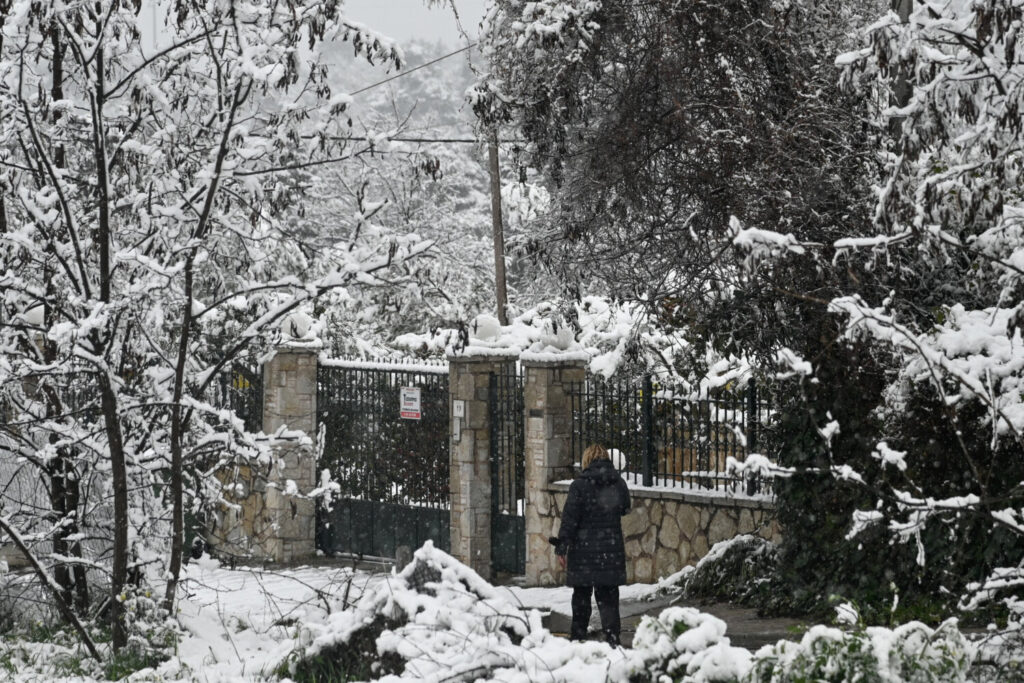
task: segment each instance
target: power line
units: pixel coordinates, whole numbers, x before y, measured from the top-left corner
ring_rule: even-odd
[[[390,142],[400,142],[430,144],[430,143],[447,144],[480,144],[481,140],[474,138],[432,138],[410,137],[385,137],[384,140]],[[327,136],[327,139],[337,142],[375,142],[381,138],[377,137],[357,136]],[[525,140],[506,139],[498,141],[502,144],[526,144]],[[315,139],[320,136],[310,134],[300,136],[304,139]]]
[[[394,142],[423,143],[434,143],[453,144],[457,143],[468,144],[475,144],[481,141],[475,138],[431,138],[409,137],[385,137],[385,141]],[[375,142],[381,138],[377,137],[357,136],[327,136],[327,139],[337,142],[344,142],[348,141],[357,142]],[[317,139],[319,136],[311,134],[300,136],[304,139]]]
[[[477,46],[478,43],[472,43],[460,49],[410,69],[378,82],[374,83],[354,92],[348,94],[354,96],[376,87],[410,74],[416,71],[427,67],[449,58],[467,51]]]

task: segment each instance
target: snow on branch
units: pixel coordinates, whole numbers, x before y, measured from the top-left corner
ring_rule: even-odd
[[[805,245],[799,242],[795,236],[791,233],[785,235],[769,230],[754,227],[744,228],[737,216],[731,216],[729,222],[729,230],[732,237],[732,244],[748,254],[745,262],[748,269],[752,269],[761,262],[781,257],[787,254],[801,255],[805,253]]]

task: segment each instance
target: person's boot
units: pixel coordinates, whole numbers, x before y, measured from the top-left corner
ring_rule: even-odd
[[[612,632],[606,632],[606,641],[611,647],[615,648],[620,647],[620,635]]]

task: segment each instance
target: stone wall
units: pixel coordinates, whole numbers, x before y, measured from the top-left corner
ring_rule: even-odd
[[[681,492],[647,490],[631,487],[632,509],[622,520],[627,559],[627,580],[631,583],[649,583],[672,574],[704,557],[712,545],[740,534],[754,533],[773,541],[781,540],[781,533],[771,504],[766,501],[715,497],[690,491]],[[568,484],[556,483],[549,486],[542,504],[537,506],[543,526],[552,535],[556,534],[568,490]],[[553,551],[549,550],[532,558],[541,585],[554,585],[564,581],[564,572],[558,568]]]

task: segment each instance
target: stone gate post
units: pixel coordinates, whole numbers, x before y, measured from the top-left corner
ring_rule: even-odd
[[[491,529],[492,505],[491,439],[491,419],[489,407],[489,385],[491,373],[497,373],[515,360],[506,356],[476,356],[449,356],[450,426],[450,526],[451,554],[486,579],[492,577],[492,552]]]
[[[582,383],[585,378],[585,362],[581,360],[533,361],[523,358],[522,363],[525,375],[525,390],[526,522],[526,580],[528,585],[556,585],[561,583],[562,576],[548,539],[554,533],[557,516],[551,514],[556,499],[548,489],[551,482],[572,478],[573,455],[571,451],[572,407],[569,385]]]
[[[290,344],[279,347],[273,358],[264,365],[264,402],[263,431],[270,434],[283,426],[290,430],[301,431],[313,441],[314,446],[281,447],[277,452],[278,460],[267,487],[265,504],[276,531],[273,559],[280,562],[290,562],[315,556],[315,500],[289,495],[290,491],[306,494],[316,486],[315,468],[317,427],[317,374],[319,345]]]
[[[315,501],[301,497],[315,487],[317,380],[319,342],[291,342],[278,347],[272,359],[263,365],[263,403],[262,432],[272,434],[284,426],[290,431],[302,431],[308,439],[296,437],[291,444],[275,446],[274,457],[269,463],[245,462],[234,464],[218,474],[224,485],[224,497],[227,504],[221,508],[207,533],[207,540],[221,556],[252,561],[291,562],[315,556]]]

